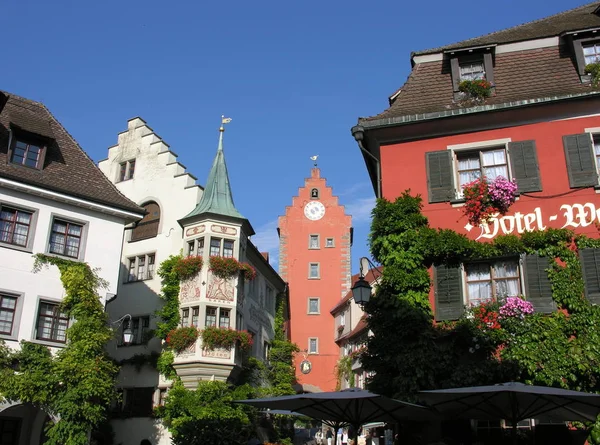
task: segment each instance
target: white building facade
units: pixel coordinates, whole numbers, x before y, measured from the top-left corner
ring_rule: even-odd
[[[8,93],[0,93],[0,337],[10,348],[18,348],[21,340],[46,345],[55,351],[67,344],[66,331],[71,321],[58,309],[64,293],[57,267],[50,267],[33,273],[34,254],[40,253],[88,263],[109,285],[100,294],[103,301],[117,292],[121,243],[125,226],[143,217],[143,210],[118,192],[65,130],[43,105]],[[2,442],[9,444],[34,444],[41,440],[44,423],[48,420],[45,413],[31,406],[15,404],[0,406],[0,432],[8,431]]]
[[[139,117],[129,121],[127,130],[119,135],[117,145],[109,149],[109,158],[98,163],[100,168],[122,193],[146,209],[148,213],[136,227],[125,234],[117,296],[107,307],[112,320],[118,320],[126,315],[131,315],[134,338],[131,345],[111,345],[109,352],[118,360],[161,352],[161,340],[151,334],[157,323],[155,312],[163,304],[159,297],[161,284],[156,272],[162,262],[170,256],[179,254],[203,256],[203,268],[196,276],[181,283],[179,291],[181,326],[194,326],[201,330],[207,326],[247,330],[255,337],[251,354],[265,358],[273,334],[276,294],[286,292],[286,285],[248,238],[255,233],[249,222],[239,214],[233,203],[223,151],[223,126],[218,149],[204,190],[196,184],[196,179],[176,160],[177,156]],[[163,378],[151,365],[126,365],[122,367],[118,383],[123,392],[123,403],[112,422],[116,443],[139,444],[169,444],[170,435],[160,422],[152,417],[152,409],[161,403],[171,383]],[[194,345],[176,356],[174,365],[179,377],[188,388],[195,389],[199,380],[233,380],[241,364],[241,352],[235,348],[206,350],[199,338]],[[257,272],[255,280],[247,281],[240,276],[226,279],[216,278],[209,270],[210,255],[231,258],[251,264]]]

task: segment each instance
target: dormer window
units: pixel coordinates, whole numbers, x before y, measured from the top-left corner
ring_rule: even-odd
[[[24,139],[16,138],[13,145],[10,160],[11,163],[37,169],[41,169],[43,163],[45,147],[44,145],[38,142],[28,141]]]
[[[593,63],[600,63],[600,42],[590,42],[592,43],[584,44],[582,46],[585,63],[587,65]]]
[[[473,62],[463,63],[459,65],[460,75],[460,80],[461,82],[466,80],[470,81],[482,79],[485,79],[485,71],[483,61],[478,62]]]

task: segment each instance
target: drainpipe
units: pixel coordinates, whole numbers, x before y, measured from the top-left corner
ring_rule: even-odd
[[[361,151],[369,156],[373,160],[375,161],[376,173],[376,197],[381,198],[382,187],[381,180],[381,165],[379,159],[366,149],[363,144],[364,136],[364,129],[361,125],[357,125],[351,128],[352,135],[355,139]]]

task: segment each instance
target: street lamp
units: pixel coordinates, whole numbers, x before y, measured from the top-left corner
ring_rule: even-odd
[[[127,314],[122,317],[111,324],[119,324],[118,328],[124,323],[126,323],[123,332],[123,344],[128,345],[132,342],[133,338],[133,332],[131,328],[131,322],[132,316],[129,314]]]
[[[353,298],[356,303],[363,309],[370,299],[372,288],[368,281],[364,278],[366,274],[369,270],[369,265],[373,269],[377,271],[381,276],[381,271],[366,257],[362,257],[360,260],[360,269],[359,278],[354,284],[351,289]]]

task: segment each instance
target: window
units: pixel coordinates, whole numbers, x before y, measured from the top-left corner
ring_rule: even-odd
[[[311,314],[319,314],[320,312],[320,299],[318,298],[309,298],[308,301],[308,313]]]
[[[36,339],[40,340],[64,343],[66,342],[66,332],[69,321],[66,314],[60,311],[58,303],[54,303],[41,301],[38,310]]]
[[[211,238],[210,243],[210,256],[219,256],[220,254],[221,239],[217,238]]]
[[[150,321],[150,316],[139,316],[137,317],[132,317],[128,323],[123,323],[122,327],[122,331],[119,341],[122,343],[119,345],[123,346],[123,333],[125,329],[130,328],[132,332],[132,339],[130,345],[140,345],[145,344],[149,341]]]
[[[41,168],[41,162],[44,147],[39,144],[28,143],[22,140],[17,139],[12,150],[11,163],[24,166],[38,169]]]
[[[233,258],[234,254],[234,241],[225,239],[223,242],[223,257],[228,258]]]
[[[12,335],[15,320],[15,316],[17,304],[17,297],[12,295],[0,294],[0,334],[8,335]]]
[[[311,199],[318,199],[319,197],[319,190],[316,188],[312,188],[311,191]]]
[[[18,445],[20,432],[21,420],[17,418],[5,418],[0,418],[0,436],[1,440],[0,443],[3,445]]]
[[[310,263],[309,266],[309,279],[319,279],[320,277],[320,267],[319,263]]]
[[[585,66],[592,63],[596,63],[600,62],[600,42],[590,42],[592,43],[583,44],[582,46],[584,59],[585,61]]]
[[[155,254],[148,254],[129,258],[129,271],[128,282],[141,281],[150,279],[154,278],[155,264]]]
[[[50,239],[49,252],[55,254],[66,256],[73,258],[79,258],[81,243],[83,232],[83,225],[55,218],[52,223]]]
[[[272,314],[275,308],[274,294],[273,289],[268,286],[266,286],[266,306],[267,310]]]
[[[221,308],[220,310],[219,325],[220,328],[229,328],[230,326],[230,310]]]
[[[326,248],[330,248],[334,247],[334,238],[326,238],[326,242],[325,246]]]
[[[206,309],[205,322],[205,327],[216,327],[217,325],[217,308],[213,307],[207,307]]]
[[[153,398],[155,390],[153,387],[140,387],[138,388],[129,388],[123,389],[122,411],[125,416],[132,417],[151,417],[153,414]]]
[[[134,175],[135,167],[135,159],[132,160],[128,161],[127,161],[120,164],[119,177],[119,182],[132,179]]]
[[[197,255],[201,256],[203,255],[204,243],[204,237],[203,237],[188,242],[188,253],[187,251],[188,256]]]
[[[199,307],[196,307],[192,308],[192,315],[191,326],[196,327],[200,326],[199,325]]]
[[[182,309],[181,322],[182,327],[188,327],[190,323],[189,317],[190,309],[188,308],[184,308],[186,309]]]
[[[472,62],[462,63],[459,65],[460,71],[460,81],[464,81],[466,80],[470,81],[482,79],[485,79],[485,73],[483,61],[479,61],[477,62]]]
[[[308,351],[309,354],[318,354],[318,338],[309,338]]]
[[[145,216],[138,222],[132,232],[131,241],[136,241],[156,237],[158,233],[160,220],[160,206],[155,202],[148,202],[142,206],[146,212]]]
[[[319,235],[309,235],[309,249],[319,249]]]
[[[346,324],[346,314],[347,313],[343,312],[340,314],[339,321],[339,326],[345,326]]]
[[[491,263],[474,263],[465,265],[468,304],[476,305],[494,298],[510,296],[517,296],[521,294],[521,290],[518,261],[514,260],[512,261],[503,261]]]
[[[33,213],[24,211],[15,208],[0,206],[0,242],[26,247],[28,243],[30,229]]]
[[[509,179],[506,151],[504,147],[494,149],[471,152],[461,152],[457,153],[457,163],[458,179],[460,191],[465,184],[484,176],[491,180],[495,180],[499,175]]]

